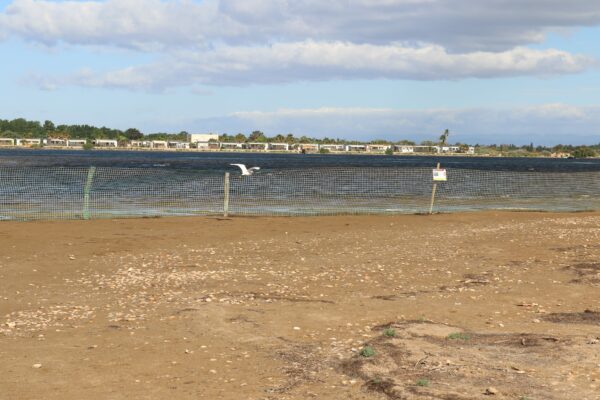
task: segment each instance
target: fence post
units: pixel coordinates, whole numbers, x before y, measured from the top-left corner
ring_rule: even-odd
[[[83,212],[83,220],[89,220],[90,216],[89,209],[89,197],[92,184],[94,175],[97,167],[91,166],[88,171],[86,183],[84,187],[84,191]]]
[[[223,213],[225,218],[229,217],[228,216],[229,205],[230,179],[230,173],[226,171],[224,181],[224,202]]]
[[[430,216],[432,214],[435,200],[435,196],[437,187],[437,182],[434,181],[433,186],[430,204],[429,212]],[[440,168],[440,164],[438,161],[436,169],[438,169]]]

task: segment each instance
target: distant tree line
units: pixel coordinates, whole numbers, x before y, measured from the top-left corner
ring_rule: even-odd
[[[170,133],[160,132],[145,134],[135,128],[123,130],[87,125],[56,125],[48,119],[42,123],[38,121],[31,121],[21,118],[10,120],[0,119],[0,137],[15,138],[41,138],[82,139],[111,139],[123,142],[134,140],[159,140],[186,141],[188,137],[188,132]],[[590,146],[558,145],[551,147],[530,145],[519,146],[508,144],[475,145],[479,153],[500,153],[505,155],[522,156],[528,156],[547,155],[551,153],[569,153],[576,157],[593,157],[600,154],[600,144]],[[271,137],[267,136],[261,131],[256,130],[247,135],[242,133],[230,134],[226,133],[219,135],[219,141],[245,143],[243,142],[286,143],[290,144],[303,143],[334,144],[358,144],[363,142],[334,138],[316,138],[305,136],[296,137],[293,133],[279,134]],[[450,132],[446,130],[437,141],[421,141],[420,145],[428,146],[445,145]],[[379,139],[368,142],[374,144],[416,145],[418,143],[408,140],[391,141]],[[453,144],[464,149],[470,145],[462,143]]]

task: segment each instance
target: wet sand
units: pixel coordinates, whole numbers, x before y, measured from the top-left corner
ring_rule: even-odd
[[[447,215],[355,216],[298,218],[182,218],[0,223],[0,399],[401,399],[600,399],[600,212],[571,214],[483,212]]]

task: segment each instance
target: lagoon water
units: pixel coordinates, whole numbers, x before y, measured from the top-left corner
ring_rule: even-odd
[[[434,211],[449,212],[492,209],[500,210],[578,211],[600,209],[600,159],[578,160],[535,158],[510,158],[435,156],[397,156],[365,155],[181,152],[129,151],[98,151],[20,150],[0,150],[0,219],[110,218],[121,216],[209,215],[222,214],[225,210],[234,215],[300,215],[429,213],[432,188],[432,169],[438,162],[447,170],[448,180],[437,185]],[[246,178],[231,163],[241,163],[262,168],[259,172]]]
[[[80,150],[0,149],[0,166],[72,167],[87,167],[91,166],[104,167],[189,169],[221,171],[233,170],[229,163],[244,163],[248,165],[259,165],[262,169],[275,170],[332,167],[378,167],[382,168],[423,167],[434,167],[438,161],[445,168],[454,168],[480,170],[552,172],[600,171],[600,159],[587,159],[583,160],[539,158],[467,157],[453,156],[395,156],[351,154],[302,154],[199,152],[123,151],[106,151],[102,150],[84,151]]]

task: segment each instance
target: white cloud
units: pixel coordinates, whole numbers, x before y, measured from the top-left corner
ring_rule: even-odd
[[[525,48],[517,48],[504,52],[477,52],[465,54],[450,54],[439,46],[432,45],[415,48],[396,46],[359,45],[350,43],[305,41],[296,43],[278,43],[268,47],[225,46],[204,52],[176,52],[167,59],[157,63],[97,74],[87,71],[69,77],[55,79],[54,84],[70,84],[94,87],[112,87],[145,90],[160,90],[175,86],[200,85],[229,85],[270,84],[299,81],[342,79],[398,79],[427,80],[529,76],[546,76],[581,72],[596,63],[592,58],[556,50],[536,50]]]
[[[474,108],[462,109],[427,109],[423,110],[351,108],[285,109],[269,112],[240,112],[224,117],[198,120],[193,124],[195,129],[234,133],[240,131],[248,133],[251,129],[259,129],[271,135],[291,132],[297,135],[305,135],[315,137],[342,137],[347,139],[370,140],[381,138],[392,140],[408,139],[417,141],[434,140],[446,129],[451,130],[450,141],[468,143],[506,143],[527,144],[531,143],[551,145],[562,143],[594,144],[600,142],[600,105],[581,107],[563,104],[546,104],[537,106],[507,109]]]
[[[402,79],[425,80],[538,76],[578,73],[596,63],[589,57],[555,49],[537,50],[522,46],[542,40],[548,31],[600,24],[600,2],[585,0],[250,0],[127,0],[81,1],[13,0],[0,14],[0,37],[18,37],[37,43],[124,48],[137,52],[157,52],[156,62],[113,71],[77,73],[69,77],[41,77],[37,81],[50,88],[67,84],[147,90],[157,90],[184,85],[248,85],[313,80],[352,79]]]
[[[513,47],[542,41],[547,31],[599,25],[600,21],[600,2],[587,0],[329,0],[207,0],[200,2],[188,0],[127,0],[83,1],[13,0],[0,15],[0,30],[29,40],[50,44],[58,43],[114,45],[135,48],[181,45],[194,46],[217,42],[255,44],[263,44],[275,41],[302,41],[308,38],[318,41],[346,41],[358,43],[386,44],[398,42],[426,42],[440,45],[452,51],[502,51]]]

